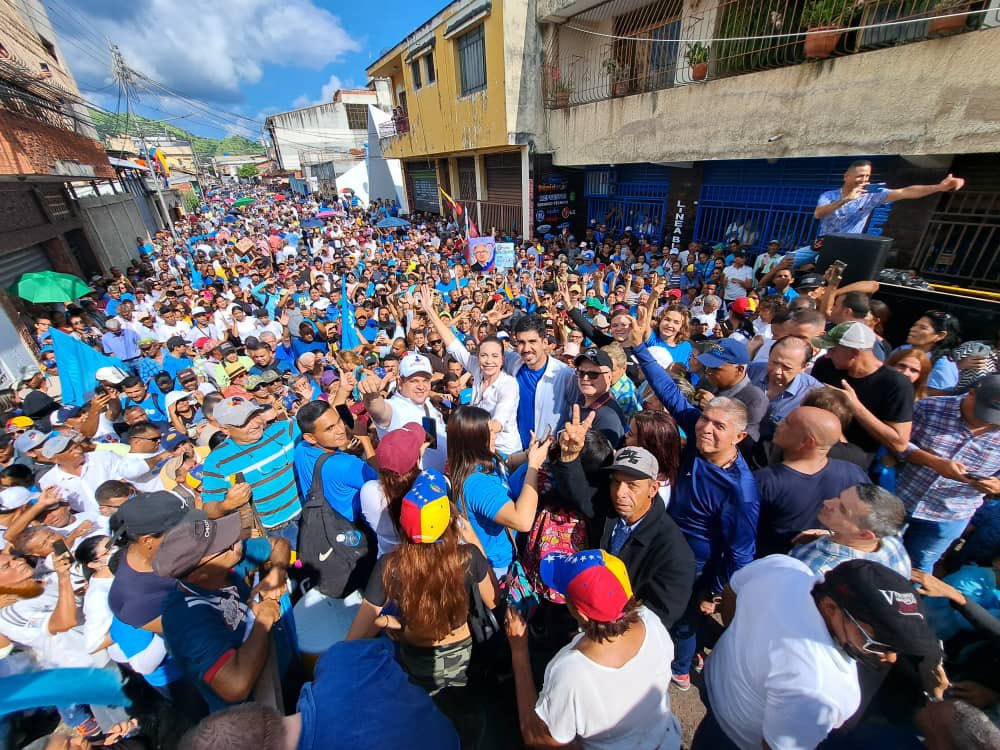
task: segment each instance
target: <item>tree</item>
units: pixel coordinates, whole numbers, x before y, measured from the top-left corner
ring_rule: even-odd
[[[245,164],[238,170],[238,177],[246,179],[252,178],[258,175],[258,170],[256,166],[252,164]]]

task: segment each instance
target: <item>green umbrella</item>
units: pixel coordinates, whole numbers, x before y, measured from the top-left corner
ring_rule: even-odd
[[[252,205],[254,202],[253,198],[245,197],[237,200],[233,203],[233,206],[239,208],[249,205]]]
[[[85,282],[73,275],[50,271],[24,273],[20,278],[11,288],[12,293],[28,301],[35,303],[54,303],[74,301],[94,291]]]

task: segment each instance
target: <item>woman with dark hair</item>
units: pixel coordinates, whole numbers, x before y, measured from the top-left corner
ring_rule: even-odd
[[[346,640],[374,637],[382,628],[397,632],[400,640],[400,662],[413,681],[432,694],[444,688],[466,686],[473,639],[468,624],[472,587],[476,586],[485,605],[492,608],[496,600],[496,586],[489,573],[489,565],[479,548],[473,544],[464,544],[448,498],[446,479],[435,470],[424,470],[400,500],[390,505],[390,516],[400,535],[400,545],[379,559],[365,590],[364,598]]]
[[[886,360],[885,364],[901,373],[912,383],[916,402],[928,396],[927,389],[927,382],[932,370],[931,360],[923,351],[914,348],[900,349],[891,354]]]
[[[659,494],[665,505],[669,505],[671,489],[676,482],[680,459],[681,439],[676,423],[672,416],[666,412],[643,411],[634,415],[630,421],[628,433],[625,442],[626,446],[642,447],[650,451],[657,460],[659,467]]]
[[[951,353],[961,342],[961,329],[959,319],[950,313],[937,310],[929,310],[914,322],[908,331],[906,347],[922,351],[930,357],[932,368],[927,384],[928,395],[941,395],[949,392],[958,385],[959,371]]]
[[[655,346],[665,348],[670,354],[674,362],[678,362],[687,367],[693,352],[692,346],[689,340],[690,334],[690,312],[686,306],[679,302],[672,302],[664,308],[652,331],[645,345],[652,347]]]
[[[375,531],[378,542],[378,557],[383,556],[400,545],[399,526],[394,519],[398,519],[400,507],[404,496],[409,492],[421,471],[420,460],[427,447],[426,434],[420,425],[410,423],[401,428],[387,433],[376,447],[377,479],[367,481],[360,490],[361,512],[371,529]]]
[[[460,512],[471,524],[498,579],[504,577],[513,558],[513,543],[507,538],[508,530],[527,532],[531,530],[538,504],[538,472],[547,457],[551,436],[541,443],[533,440],[527,450],[527,467],[522,488],[517,499],[511,497],[507,468],[496,452],[496,438],[499,432],[489,413],[478,407],[462,406],[453,413],[447,425],[448,461],[453,497]]]

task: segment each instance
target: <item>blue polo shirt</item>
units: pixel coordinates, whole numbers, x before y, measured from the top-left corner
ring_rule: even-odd
[[[477,471],[466,479],[462,489],[462,499],[470,521],[483,547],[491,567],[506,570],[512,559],[512,546],[504,526],[494,520],[502,507],[512,500],[508,481],[498,473]]]
[[[547,367],[547,359],[546,364],[537,370],[531,370],[526,364],[521,366],[516,373],[515,378],[519,387],[519,400],[517,408],[517,425],[522,445],[529,445],[531,437],[531,432],[535,426],[535,402],[537,386]]]
[[[360,510],[360,489],[366,481],[377,479],[377,473],[368,463],[353,455],[340,451],[334,451],[322,466],[322,485],[324,497],[333,509],[349,520],[355,521]],[[316,462],[326,451],[318,446],[301,441],[294,451],[294,468],[300,496],[305,501],[311,487]]]

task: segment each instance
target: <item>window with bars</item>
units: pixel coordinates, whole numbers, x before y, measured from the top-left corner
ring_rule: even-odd
[[[484,35],[483,26],[480,25],[459,37],[457,41],[457,48],[460,73],[460,93],[464,96],[486,88],[486,68]]]
[[[436,80],[436,74],[434,66],[434,60],[433,51],[423,56],[425,79],[428,85],[433,84]]]
[[[350,103],[344,104],[347,116],[349,130],[368,130],[368,105],[364,104]]]
[[[410,61],[411,74],[413,81],[414,90],[418,90],[422,87],[420,59]]]

